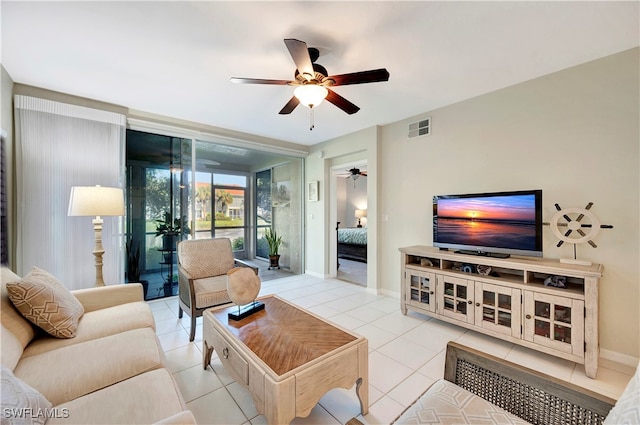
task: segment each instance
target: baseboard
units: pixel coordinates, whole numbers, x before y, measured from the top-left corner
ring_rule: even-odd
[[[633,374],[638,366],[640,360],[636,357],[613,351],[600,348],[599,364],[605,368],[628,374]]]
[[[384,295],[400,300],[400,292],[393,291],[386,289],[382,289],[381,292]]]
[[[309,275],[310,276],[322,279],[326,279],[330,278],[330,276],[325,274],[313,272],[308,270],[305,270],[305,274]]]

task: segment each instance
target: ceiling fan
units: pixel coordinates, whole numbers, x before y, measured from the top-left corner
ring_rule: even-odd
[[[367,177],[367,171],[363,171],[358,168],[355,167],[345,171],[349,174],[344,173],[338,175],[345,178],[350,178],[354,180],[354,181],[358,179],[361,176]]]
[[[389,80],[389,72],[384,68],[345,74],[329,76],[327,70],[322,65],[315,63],[319,56],[319,50],[315,48],[308,48],[305,42],[295,39],[285,39],[284,42],[297,68],[294,75],[294,80],[259,79],[232,77],[231,81],[235,83],[250,84],[287,85],[297,87],[294,91],[294,95],[278,114],[289,114],[301,103],[312,110],[325,99],[348,114],[353,114],[359,111],[359,107],[330,89],[332,86],[359,84],[385,81]]]
[[[340,174],[339,176],[346,178],[350,178],[353,180],[354,188],[356,187],[356,181],[360,176],[367,177],[367,172],[363,171],[356,167],[350,168],[352,169],[346,170],[349,174]]]

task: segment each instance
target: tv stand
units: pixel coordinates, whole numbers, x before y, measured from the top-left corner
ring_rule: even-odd
[[[458,254],[471,255],[481,256],[493,258],[505,259],[510,258],[510,254],[494,253],[486,252],[482,251],[462,250],[454,251],[454,253]]]
[[[598,366],[598,303],[599,281],[603,272],[603,266],[598,264],[589,266],[565,264],[558,260],[527,257],[495,258],[491,256],[467,255],[425,246],[412,246],[399,249],[402,257],[401,311],[404,315],[411,310],[488,335],[584,365],[587,377],[595,378]],[[566,287],[562,288],[544,285],[546,279],[555,276],[566,276]]]

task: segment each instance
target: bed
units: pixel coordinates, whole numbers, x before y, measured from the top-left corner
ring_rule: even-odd
[[[367,262],[367,228],[341,228],[337,227],[337,246],[338,258],[346,259],[363,262]]]

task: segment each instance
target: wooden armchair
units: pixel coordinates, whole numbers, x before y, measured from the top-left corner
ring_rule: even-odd
[[[250,267],[258,274],[258,268],[234,258],[230,238],[214,238],[212,239],[201,239],[180,241],[177,246],[179,283],[178,287],[179,315],[180,319],[185,311],[191,318],[190,341],[194,340],[196,318],[202,316],[202,312],[210,307],[231,302],[227,290],[227,272],[235,267]]]

